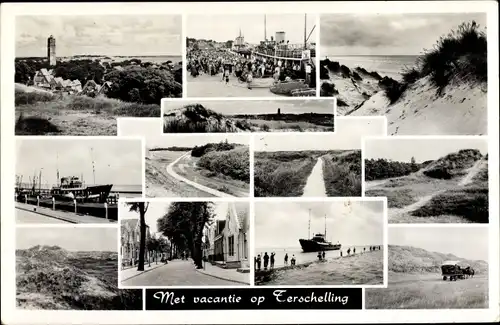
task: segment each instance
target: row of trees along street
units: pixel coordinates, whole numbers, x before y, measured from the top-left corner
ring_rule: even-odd
[[[147,245],[149,251],[155,252],[155,261],[157,252],[166,253],[170,249],[170,259],[174,258],[178,252],[189,251],[196,267],[200,269],[203,268],[202,262],[203,256],[203,231],[205,227],[210,226],[214,218],[214,212],[213,203],[209,202],[173,202],[169,207],[167,212],[157,220],[157,227],[159,232],[168,239],[170,245],[164,240],[160,238],[153,238],[146,244],[146,229],[145,216],[148,209],[149,203],[145,202],[129,202],[129,210],[139,213],[140,231],[140,241],[139,252],[138,271],[143,271],[145,262],[144,257]]]

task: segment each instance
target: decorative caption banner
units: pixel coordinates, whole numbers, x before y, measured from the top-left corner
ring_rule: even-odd
[[[245,289],[241,288],[229,289],[223,289],[146,289],[146,310],[233,310],[256,309],[344,309],[348,310],[357,309],[362,309],[362,288],[299,288],[265,289],[257,288]]]

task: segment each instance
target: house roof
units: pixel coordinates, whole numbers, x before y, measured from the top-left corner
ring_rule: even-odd
[[[121,222],[122,222],[122,226],[129,225],[127,226],[131,229],[135,229],[134,228],[138,227],[139,223],[139,219],[122,219]],[[149,228],[149,227],[146,223],[146,227]]]
[[[248,217],[249,207],[248,203],[231,203],[230,206],[230,212],[234,215],[236,216],[238,224],[238,228],[243,230],[247,230],[249,225],[248,221]]]

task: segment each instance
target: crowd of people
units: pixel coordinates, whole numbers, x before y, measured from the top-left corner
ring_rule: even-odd
[[[188,50],[187,57],[187,68],[193,78],[203,74],[220,78],[220,81],[228,83],[231,77],[236,77],[239,81],[248,83],[248,89],[251,89],[253,78],[273,78],[275,83],[299,79],[304,79],[311,86],[313,81],[311,76],[312,72],[312,67],[309,63],[301,64],[301,61],[285,60],[277,60],[253,57],[250,55],[241,55],[230,51],[226,49],[208,49],[204,50],[196,49]]]

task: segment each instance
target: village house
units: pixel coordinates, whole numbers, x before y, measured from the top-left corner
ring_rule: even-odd
[[[122,267],[133,266],[137,265],[139,257],[140,243],[140,224],[139,219],[122,219],[121,222],[121,245],[120,249],[121,261]],[[148,225],[146,225],[146,244],[151,237],[150,231]],[[145,254],[145,263],[147,260],[148,252],[146,245]]]
[[[83,89],[79,80],[74,80],[64,79],[60,77],[53,77],[53,70],[48,70],[43,68],[36,72],[33,78],[33,86],[37,87],[52,91],[65,91],[69,93],[78,93]]]
[[[215,226],[213,245],[214,249],[213,257],[216,265],[226,268],[249,268],[248,257],[248,253],[249,249],[248,245],[249,227],[248,204],[239,204],[229,203],[225,220],[217,220]]]

